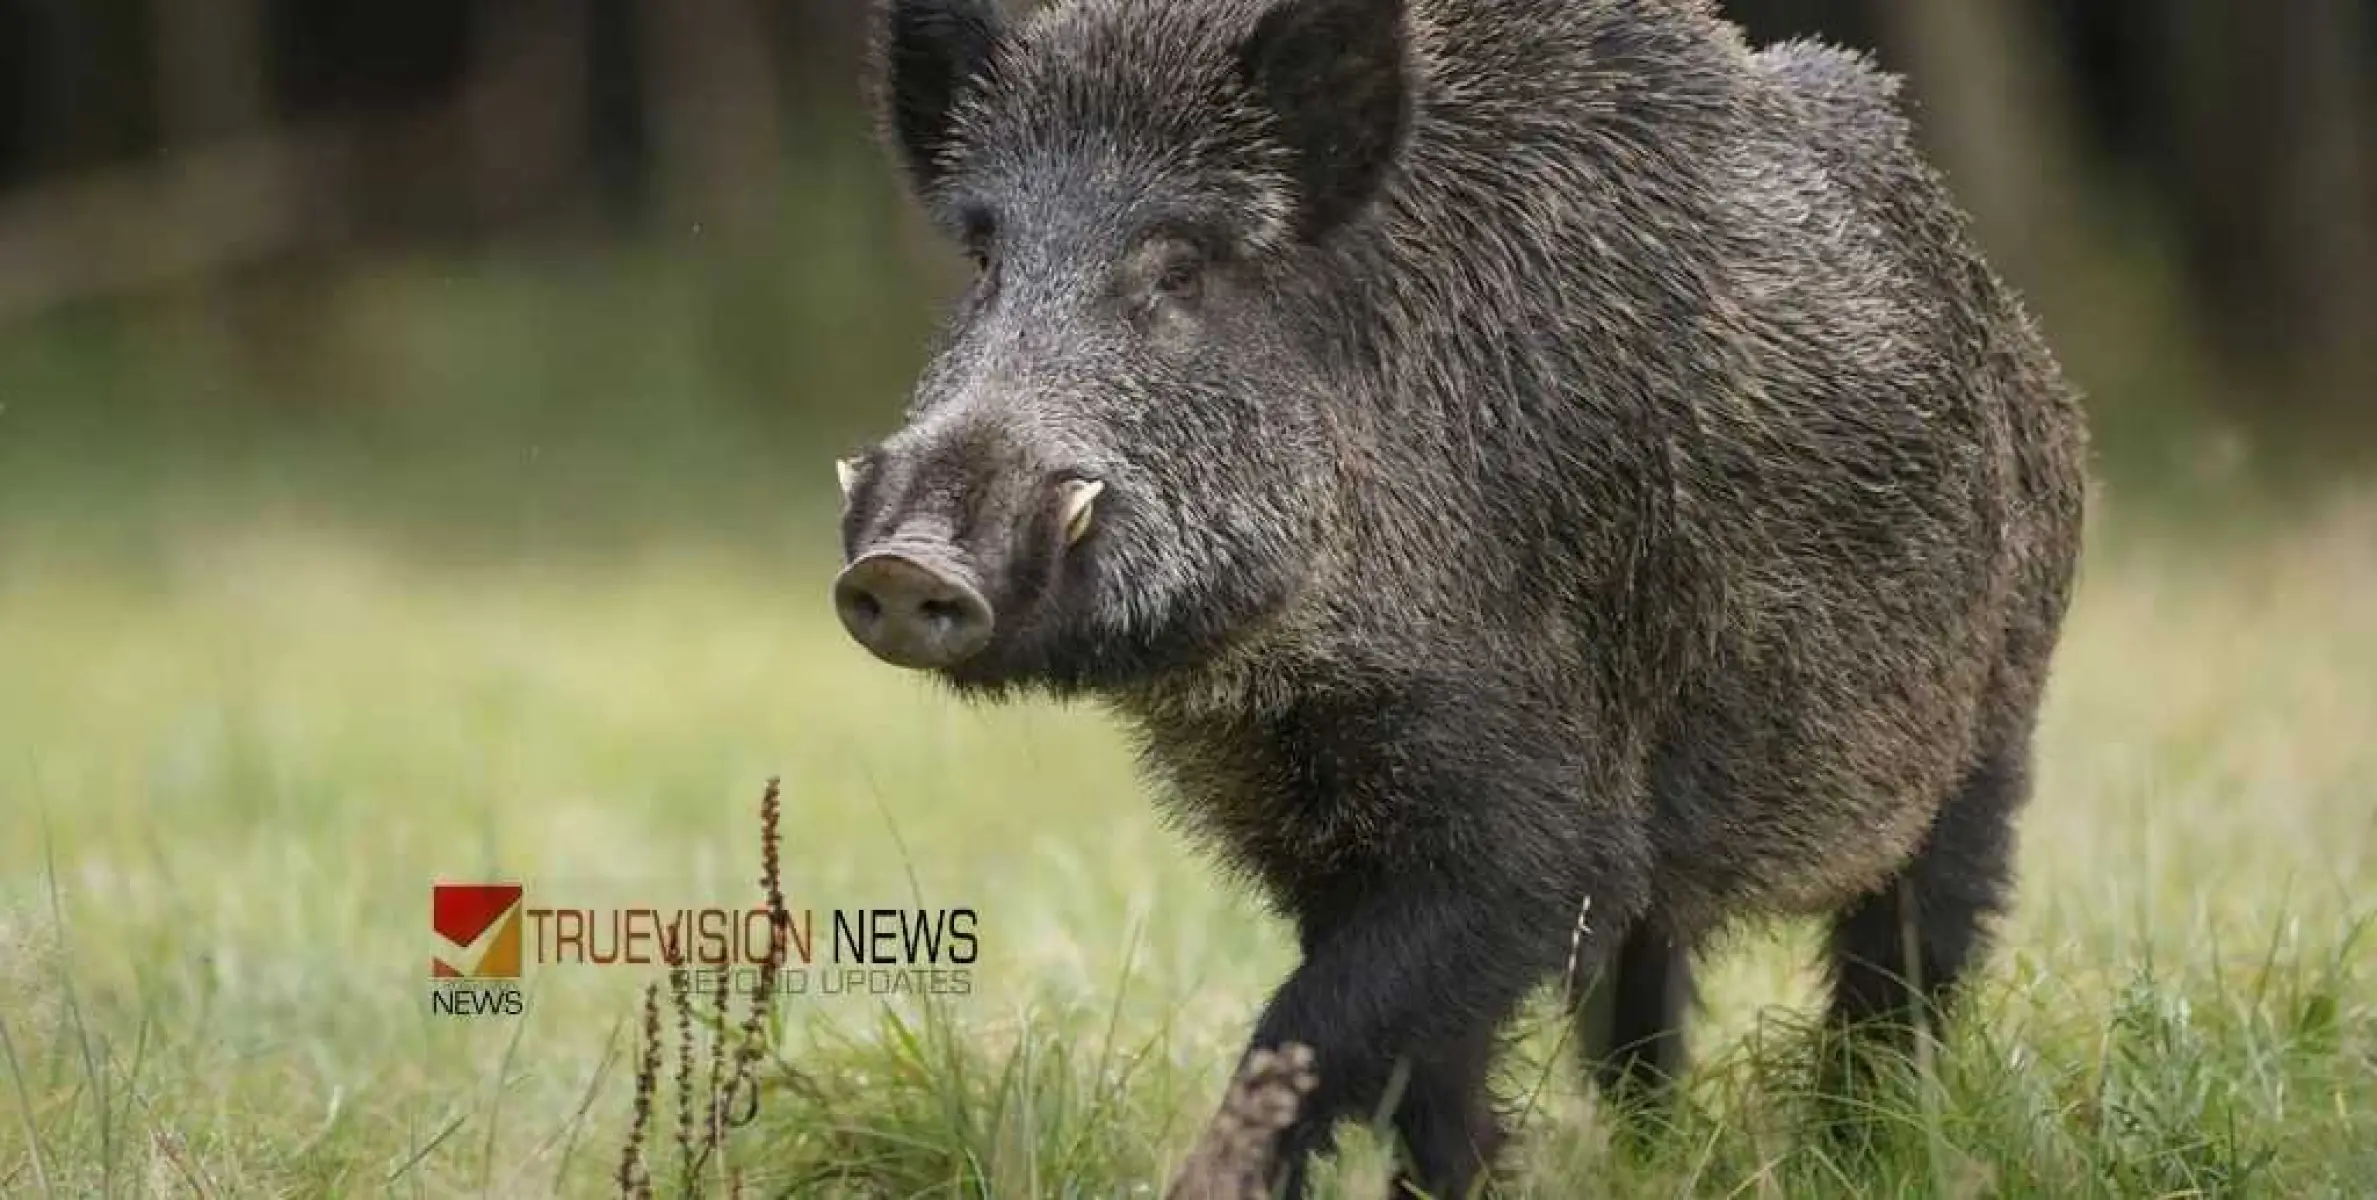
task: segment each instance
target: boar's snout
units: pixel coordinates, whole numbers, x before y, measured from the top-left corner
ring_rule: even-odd
[[[939,669],[953,666],[980,652],[990,639],[995,625],[992,607],[952,558],[929,547],[904,547],[867,554],[845,568],[834,585],[834,599],[840,619],[852,637],[877,657],[893,665],[915,669]]]

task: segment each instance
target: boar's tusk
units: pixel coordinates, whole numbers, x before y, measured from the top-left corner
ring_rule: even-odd
[[[1065,485],[1063,520],[1067,545],[1077,543],[1090,529],[1094,515],[1094,503],[1104,490],[1104,482],[1095,480],[1072,481]]]
[[[838,482],[842,496],[847,500],[857,479],[858,469],[856,461],[852,459],[838,459],[835,464]]]

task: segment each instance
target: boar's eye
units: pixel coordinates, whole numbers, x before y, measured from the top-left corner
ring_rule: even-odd
[[[1192,304],[1201,296],[1208,262],[1200,247],[1192,241],[1172,236],[1156,236],[1143,245],[1138,255],[1138,274],[1148,303],[1167,302],[1175,304]]]
[[[966,254],[979,273],[987,273],[993,260],[993,248],[996,232],[996,222],[989,213],[980,209],[972,209],[963,214],[961,238]]]
[[[1157,291],[1169,298],[1177,300],[1194,300],[1202,279],[1202,263],[1193,257],[1183,256],[1167,262],[1155,285]]]

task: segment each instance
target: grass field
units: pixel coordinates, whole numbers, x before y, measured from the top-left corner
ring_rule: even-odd
[[[1145,1196],[1197,1133],[1255,1005],[1292,961],[1281,927],[1226,889],[1155,818],[1118,739],[1097,711],[967,708],[847,646],[822,602],[830,553],[815,535],[763,554],[738,541],[546,560],[430,559],[326,523],[210,514],[128,562],[79,554],[57,529],[11,528],[0,565],[0,1194],[594,1194],[609,1188],[629,1107],[629,1022],[648,974],[628,968],[532,968],[525,1017],[460,1020],[427,1011],[429,881],[507,877],[579,904],[756,902],[752,804],[764,777],[786,777],[786,883],[795,906],[966,905],[982,912],[974,991],[932,1005],[824,995],[790,1000],[770,1093],[729,1157],[756,1193],[865,1196]],[[1545,1005],[1514,1048],[1507,1086],[1525,1106],[1519,1195],[2377,1195],[2377,728],[2377,504],[2342,498],[2246,530],[2190,531],[2107,507],[2062,658],[2043,740],[2040,794],[2025,823],[2023,896],[1967,1025],[1868,1162],[1842,1162],[1802,1136],[1800,1023],[1815,1001],[1809,931],[1750,931],[1712,957],[1688,1105],[1649,1151],[1620,1154],[1567,1065]],[[1384,1171],[1377,1145],[1356,1134],[1329,1187],[1366,1195]]]

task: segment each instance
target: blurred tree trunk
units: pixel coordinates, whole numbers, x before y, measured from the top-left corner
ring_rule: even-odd
[[[181,165],[213,159],[221,145],[261,139],[271,116],[262,0],[217,0],[203,5],[177,0],[148,0],[149,63],[155,84],[155,120],[161,161]],[[310,342],[311,325],[301,325],[293,337],[266,332],[244,307],[211,302],[202,272],[166,280],[167,310],[186,338],[218,343],[253,366],[268,366],[287,352],[290,342]],[[203,207],[154,224],[154,237],[171,244],[170,255],[142,257],[185,257],[202,262],[220,250],[210,243],[220,229],[235,227],[243,214],[225,211],[221,206],[254,202],[258,196],[245,187],[189,190]]]
[[[136,5],[84,3],[80,0],[29,0],[18,21],[32,46],[22,57],[32,67],[31,78],[18,82],[25,92],[32,172],[37,175],[79,171],[143,150],[153,135],[152,74],[144,40],[144,10]]]
[[[158,94],[158,119],[163,141],[169,149],[255,134],[271,116],[265,40],[265,8],[263,0],[210,0],[202,5],[180,0],[151,0],[149,5]]]
[[[2081,169],[2069,139],[2073,100],[2051,48],[2051,34],[2030,7],[1989,0],[1897,0],[1881,9],[1879,36],[1890,59],[1902,65],[1920,105],[1916,115],[1934,156],[1976,222],[1997,266],[2019,287],[2053,308],[2057,267],[2081,247]]]
[[[777,36],[760,0],[641,0],[641,29],[649,62],[647,107],[661,236],[694,269],[700,282],[708,356],[742,402],[763,410],[784,395],[801,370],[798,351],[784,339],[794,266],[781,257],[793,210],[788,203],[781,66]]]
[[[471,67],[458,98],[458,118],[466,128],[470,197],[476,223],[493,228],[571,190],[571,184],[584,177],[591,143],[587,97],[591,31],[587,7],[578,0],[525,0],[480,11],[475,26]]]
[[[761,232],[775,215],[781,192],[782,136],[778,120],[780,97],[772,37],[755,0],[642,0],[640,29],[650,54],[648,107],[661,210],[670,222],[730,241]]]
[[[2264,385],[2234,399],[2244,415],[2334,416],[2369,404],[2377,379],[2371,360],[2372,324],[2373,221],[2377,203],[2370,162],[2371,144],[2367,12],[2357,0],[2285,0],[2253,6],[2194,0],[2186,5],[2173,105],[2180,162],[2178,202],[2188,213],[2189,249],[2207,301],[2209,325],[2226,354]]]
[[[649,125],[644,109],[646,60],[638,35],[638,0],[587,0],[584,104],[589,124],[589,163],[603,213],[621,230],[635,227],[647,213],[651,199]]]
[[[853,111],[868,101],[864,68],[868,47],[868,20],[875,8],[870,4],[797,0],[779,11],[786,24],[788,90],[796,112],[820,116]]]

